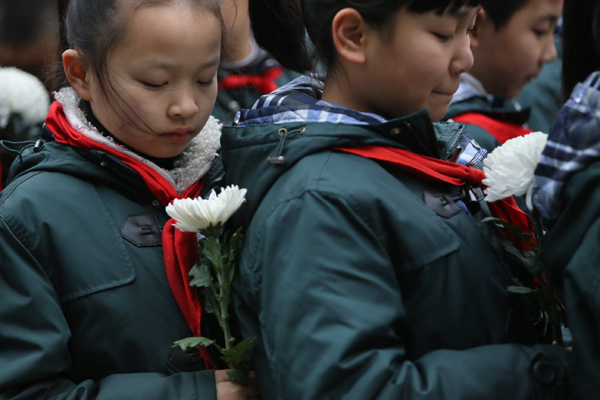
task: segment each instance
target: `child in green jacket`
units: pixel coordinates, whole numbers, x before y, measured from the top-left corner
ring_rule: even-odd
[[[180,289],[189,286],[188,272],[197,260],[192,251],[197,243],[196,234],[176,234],[164,207],[177,198],[205,196],[223,181],[223,171],[218,154],[221,125],[210,115],[217,93],[217,71],[224,47],[220,1],[214,0],[71,0],[65,10],[61,54],[60,87],[46,119],[45,140],[27,145],[13,165],[8,184],[0,198],[0,399],[65,399],[174,400],[185,399],[236,400],[259,395],[255,386],[244,387],[229,380],[224,370],[215,371],[221,360],[204,349],[184,352],[172,343],[186,337],[203,335],[219,340],[219,332],[205,317],[195,292]]]
[[[471,37],[471,47],[474,59],[474,65],[471,71],[463,75],[460,86],[445,118],[467,124],[469,132],[480,145],[490,151],[507,140],[532,132],[524,125],[527,121],[530,113],[529,109],[522,109],[519,103],[514,101],[524,85],[528,83],[540,73],[544,64],[556,59],[556,51],[553,33],[562,10],[562,0],[490,0],[485,2],[478,15]]]
[[[504,256],[498,230],[484,219],[492,213],[478,189],[483,172],[474,167],[486,153],[465,133],[463,124],[431,122],[443,118],[463,73],[471,68],[473,61],[468,38],[480,6],[478,0],[252,0],[249,11],[256,40],[285,67],[300,73],[314,69],[305,44],[306,30],[327,73],[324,77],[305,75],[259,100],[252,109],[240,111],[232,128],[225,128],[221,141],[227,182],[248,189],[247,201],[231,221],[246,230],[234,287],[234,300],[244,338],[255,338],[253,362],[263,399],[481,399],[492,400],[567,399],[571,397],[569,351],[549,344],[554,340],[544,327],[544,311],[506,289],[512,282],[511,264]]]

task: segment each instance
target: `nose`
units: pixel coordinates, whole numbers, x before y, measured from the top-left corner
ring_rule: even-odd
[[[199,110],[198,103],[192,88],[188,86],[177,90],[173,91],[171,103],[168,108],[168,114],[171,118],[182,119],[187,119],[193,117]]]
[[[557,57],[557,52],[554,39],[554,35],[547,35],[546,40],[545,46],[543,47],[541,59],[542,63],[545,63],[550,62],[556,59]]]
[[[467,72],[473,67],[474,60],[470,45],[470,41],[469,36],[465,35],[464,39],[457,41],[457,47],[453,58],[450,64],[450,73],[459,75],[463,73]]]

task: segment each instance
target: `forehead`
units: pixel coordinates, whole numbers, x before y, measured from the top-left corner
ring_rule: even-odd
[[[220,55],[221,39],[221,21],[210,9],[192,7],[180,2],[156,5],[145,5],[129,9],[125,16],[126,29],[121,39],[109,56],[115,58],[122,57],[126,60],[134,61],[161,58],[179,61],[187,59],[191,61],[201,58],[212,57],[215,52]]]
[[[539,19],[543,20],[546,19],[554,22],[559,18],[562,11],[563,0],[529,0],[526,5],[515,13],[512,19]]]

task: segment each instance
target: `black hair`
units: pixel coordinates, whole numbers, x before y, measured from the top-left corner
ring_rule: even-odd
[[[600,0],[565,1],[563,12],[563,68],[562,75],[564,96],[569,97],[577,83],[584,81],[589,74],[600,69]]]
[[[55,0],[14,0],[12,1],[0,1],[0,41],[4,42],[16,47],[39,40],[42,37],[55,29],[58,21],[58,17]]]
[[[107,60],[110,50],[116,46],[125,34],[127,22],[123,16],[126,5],[136,8],[146,5],[155,5],[182,2],[191,6],[208,10],[212,13],[221,21],[222,43],[222,53],[227,53],[224,23],[222,18],[219,0],[59,0],[58,6],[60,13],[60,32],[61,36],[58,54],[59,61],[55,67],[55,76],[52,87],[56,90],[69,86],[62,62],[62,53],[69,49],[75,49],[81,54],[87,68],[94,74],[101,92],[115,111],[128,110],[125,114],[118,112],[130,120],[129,122],[137,127],[141,124],[150,130],[150,128],[128,103],[122,98],[112,84],[108,71]],[[82,100],[81,106],[87,114],[91,111],[89,103]]]
[[[306,31],[314,46],[316,59],[330,69],[335,65],[336,55],[331,32],[332,23],[336,13],[345,8],[352,8],[359,12],[367,23],[376,27],[383,27],[401,9],[405,7],[411,12],[420,13],[434,11],[441,15],[446,11],[455,11],[464,6],[479,6],[482,0],[249,0],[249,12],[255,38],[258,44],[270,53],[285,68],[301,73],[313,70],[314,64],[307,48],[306,39]]]
[[[499,30],[506,25],[507,25],[515,13],[525,7],[531,0],[486,0],[483,6],[483,8],[487,16],[493,23],[496,30]]]

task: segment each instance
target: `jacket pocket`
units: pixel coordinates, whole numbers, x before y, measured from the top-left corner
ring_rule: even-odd
[[[96,217],[89,220],[82,220],[79,226],[74,227],[72,223],[66,228],[60,230],[55,237],[65,237],[67,233],[71,235],[71,244],[56,248],[53,261],[47,271],[62,304],[87,295],[125,285],[135,280],[136,276],[132,256],[128,248],[128,243],[121,235],[119,228],[101,202],[96,205]]]

